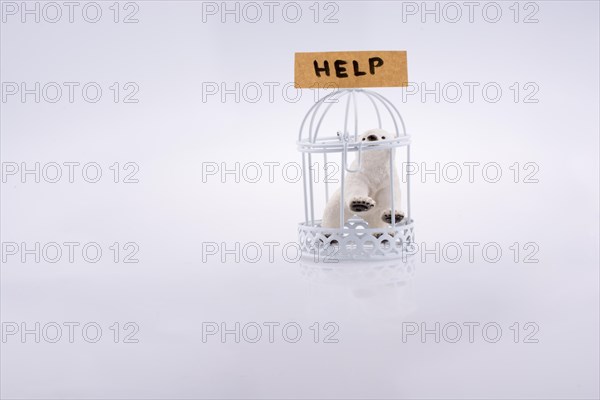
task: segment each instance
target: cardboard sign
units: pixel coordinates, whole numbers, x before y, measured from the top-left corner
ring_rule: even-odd
[[[309,52],[295,53],[295,88],[347,88],[408,86],[407,65],[407,56],[406,51],[349,51],[345,52]]]

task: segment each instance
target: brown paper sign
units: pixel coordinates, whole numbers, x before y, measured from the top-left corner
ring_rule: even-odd
[[[407,56],[406,51],[348,51],[344,52],[307,52],[295,53],[295,88],[350,88],[373,87],[387,87],[408,86],[407,65]]]

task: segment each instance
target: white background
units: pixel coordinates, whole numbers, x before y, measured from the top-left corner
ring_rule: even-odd
[[[261,1],[262,18],[251,24],[255,12],[238,3],[241,17],[202,14],[213,5],[192,1],[139,1],[135,24],[121,22],[136,7],[119,3],[119,22],[115,23],[112,2],[99,2],[103,14],[96,24],[82,18],[83,1],[69,24],[67,6],[61,6],[63,18],[55,23],[7,14],[4,1],[1,31],[1,81],[18,83],[79,82],[72,104],[65,89],[58,103],[5,93],[1,105],[1,155],[3,167],[67,162],[98,163],[103,173],[99,183],[86,183],[79,168],[71,184],[65,166],[59,183],[35,182],[34,175],[7,175],[2,183],[1,208],[3,255],[0,290],[3,333],[12,322],[32,330],[36,324],[79,322],[72,344],[66,327],[58,343],[19,334],[7,336],[1,345],[1,393],[8,398],[599,398],[598,224],[599,8],[596,1],[499,2],[499,22],[488,2],[479,2],[469,23],[469,7],[457,2],[462,16],[454,24],[455,11],[444,3],[427,3],[441,15],[421,15],[423,3],[347,1],[320,5],[316,23],[313,2],[300,2],[300,21],[291,24],[295,10],[279,2],[271,21]],[[408,50],[409,80],[430,89],[455,82],[464,89],[461,98],[453,103],[454,94],[407,95],[407,88],[379,89],[400,108],[413,139],[412,160],[433,169],[434,163],[499,163],[503,176],[496,184],[486,181],[478,168],[472,183],[464,176],[457,184],[422,174],[413,179],[412,200],[417,242],[431,249],[451,243],[461,244],[463,255],[455,264],[442,254],[418,254],[413,262],[363,263],[333,265],[291,260],[282,253],[283,244],[296,242],[297,223],[303,219],[302,184],[285,179],[279,166],[269,183],[266,166],[258,183],[236,182],[233,174],[202,176],[203,166],[255,162],[300,163],[295,143],[300,122],[315,98],[313,91],[283,92],[282,87],[293,80],[293,54],[297,51],[371,50]],[[57,264],[6,253],[10,241],[28,246],[53,242],[99,243],[104,253],[96,264],[84,261],[79,247],[71,264],[66,252]],[[214,335],[202,340],[202,322],[225,323],[228,328],[254,322],[265,327],[259,343]],[[255,264],[244,257],[201,254],[208,241],[229,249],[255,242],[261,244],[263,255]],[[457,344],[430,334],[402,337],[411,322],[432,329],[454,322],[464,328]],[[206,95],[207,82],[234,88],[236,83],[262,86],[262,97],[253,103],[254,95]],[[113,183],[112,164],[137,163],[137,183]],[[136,83],[138,103],[113,102],[112,83]],[[79,328],[90,321],[99,324],[104,332],[98,343],[86,343]],[[535,162],[537,183],[526,183],[508,167]],[[104,89],[98,103],[87,102],[81,95],[81,86],[95,81]],[[302,339],[288,344],[280,328],[291,321],[302,326]],[[480,250],[485,243],[497,243],[503,251],[498,262],[486,261]],[[480,329],[486,323],[499,324],[503,337],[489,344]],[[490,81],[503,89],[497,103],[485,98],[481,88]],[[123,263],[123,244],[136,242],[138,263]],[[124,323],[136,323],[138,343],[123,343]],[[324,343],[324,323],[337,324],[336,343]],[[536,263],[525,263],[525,242],[537,245]],[[536,343],[524,343],[527,322],[537,325]],[[271,344],[265,322],[280,323]],[[480,242],[471,262],[464,242]],[[467,322],[479,323],[472,343],[468,340]],[[272,261],[263,242],[279,242]],[[117,264],[109,247],[116,241],[122,248]],[[464,82],[478,82],[471,102]],[[108,327],[120,322],[119,344]],[[538,91],[525,103],[527,82]],[[277,83],[271,100],[264,82]],[[309,328],[320,323],[318,344]],[[323,23],[324,17],[334,11],[337,22]],[[510,327],[519,322],[518,344]],[[516,262],[511,247],[516,241],[520,249]],[[518,82],[519,97],[509,88]]]

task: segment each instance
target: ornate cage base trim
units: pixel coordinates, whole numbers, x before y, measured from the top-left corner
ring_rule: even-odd
[[[361,219],[349,219],[343,229],[322,228],[319,221],[315,221],[315,225],[308,225],[302,222],[299,226],[299,239],[300,247],[304,255],[315,257],[325,260],[359,260],[400,258],[409,255],[410,249],[410,244],[414,242],[414,228],[412,220],[400,223],[393,227],[381,228],[369,228],[366,222]]]

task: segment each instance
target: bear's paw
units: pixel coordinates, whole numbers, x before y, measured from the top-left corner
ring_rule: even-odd
[[[365,212],[369,210],[375,206],[375,201],[369,197],[356,197],[352,199],[351,199],[349,204],[349,208],[354,212]]]
[[[381,219],[388,224],[391,224],[392,222],[391,214],[391,210],[387,210],[382,213]],[[396,211],[394,216],[395,218],[395,222],[396,224],[400,222],[404,219],[404,215],[401,211]]]

